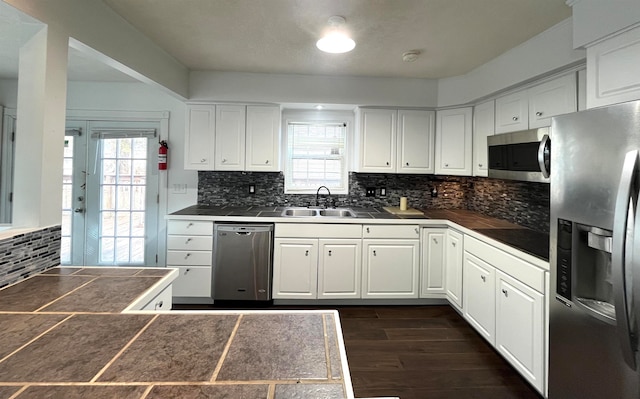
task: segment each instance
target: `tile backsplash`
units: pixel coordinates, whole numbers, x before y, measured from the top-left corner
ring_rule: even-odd
[[[61,232],[61,226],[58,225],[38,230],[15,235],[0,240],[0,287],[15,283],[20,280],[60,264]]]
[[[399,206],[400,197],[407,197],[409,206],[418,209],[468,209],[490,216],[502,219],[539,231],[548,232],[549,224],[549,184],[534,183],[476,177],[465,177],[430,175],[388,174],[368,174],[349,172],[349,195],[332,195],[338,206],[367,207]],[[258,172],[208,172],[200,171],[198,175],[198,204],[205,205],[258,206],[306,206],[315,204],[315,195],[284,194],[284,175],[279,172],[270,173]],[[376,188],[376,194],[373,198],[365,196],[367,187]],[[249,194],[249,185],[255,185],[255,194]],[[386,196],[380,195],[380,188],[385,188]],[[437,196],[433,197],[431,192],[435,189]]]

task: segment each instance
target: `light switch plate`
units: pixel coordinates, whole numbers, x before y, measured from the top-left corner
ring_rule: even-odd
[[[376,191],[375,187],[367,187],[366,190],[366,197],[375,197],[375,191]]]

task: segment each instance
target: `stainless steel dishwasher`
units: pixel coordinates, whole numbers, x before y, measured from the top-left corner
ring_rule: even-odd
[[[212,295],[214,300],[255,300],[262,301],[271,299],[272,264],[273,250],[273,224],[214,224],[214,248],[212,282]]]

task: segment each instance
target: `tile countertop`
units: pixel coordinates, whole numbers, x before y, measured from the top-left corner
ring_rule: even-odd
[[[41,398],[111,398],[134,399],[205,397],[226,397],[254,399],[289,398],[354,398],[337,311],[176,311],[159,313],[148,311],[124,311],[130,303],[174,269],[165,269],[90,267],[58,267],[0,290],[0,398],[22,399]]]
[[[356,218],[306,217],[284,217],[280,215],[286,207],[243,207],[194,205],[167,215],[167,219],[185,219],[210,220],[224,222],[262,222],[287,223],[353,223],[398,224],[417,223],[424,226],[449,224],[456,228],[462,228],[464,232],[483,236],[532,256],[532,261],[541,267],[548,270],[549,250],[549,238],[548,234],[541,233],[503,220],[483,215],[479,213],[465,210],[436,210],[432,209],[422,210],[423,215],[395,215],[387,212],[381,208],[366,208],[350,207],[356,214]],[[500,248],[508,250],[506,246]],[[536,262],[536,259],[544,262]]]

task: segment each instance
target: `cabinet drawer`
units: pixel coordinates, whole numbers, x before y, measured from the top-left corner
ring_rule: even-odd
[[[420,236],[420,230],[418,225],[363,225],[362,234],[363,238],[377,238],[400,239],[418,239]]]
[[[482,259],[493,266],[541,293],[545,294],[545,278],[543,270],[523,260],[483,242],[468,235],[464,235],[464,250]]]
[[[172,307],[172,296],[173,294],[172,285],[171,284],[142,308],[142,310],[163,311],[170,311]]]
[[[167,253],[167,266],[212,266],[212,251],[180,251],[169,250]]]
[[[179,277],[173,281],[172,285],[173,297],[211,297],[211,275],[212,271],[210,267],[182,267],[179,268]]]
[[[361,238],[362,234],[362,229],[360,224],[323,224],[319,223],[315,224],[285,223],[279,223],[275,225],[274,237],[316,238],[333,238],[337,239],[342,238]]]
[[[213,222],[209,221],[200,221],[178,220],[169,220],[168,223],[167,230],[168,234],[183,235],[213,235]]]
[[[172,235],[167,236],[167,247],[169,250],[204,251],[212,251],[213,239],[212,235],[206,236],[190,236]]]

